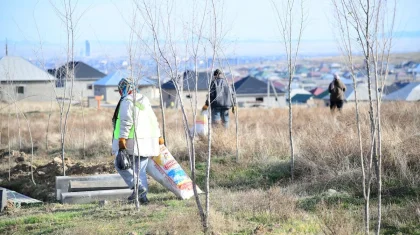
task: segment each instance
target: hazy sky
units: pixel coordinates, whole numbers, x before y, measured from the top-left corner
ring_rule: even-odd
[[[273,49],[281,54],[281,46],[274,42],[279,39],[275,17],[270,0],[225,0],[222,9],[224,13],[224,20],[227,30],[226,39],[239,42],[235,50],[235,54],[273,54]],[[52,6],[55,2],[60,8],[62,1],[33,0],[0,0],[0,41],[3,45],[5,37],[16,46],[11,46],[11,50],[20,51],[15,48],[23,42],[32,43],[41,41],[55,44],[64,44],[65,40],[64,28]],[[132,0],[79,0],[75,15],[83,15],[78,24],[76,38],[79,43],[89,40],[92,45],[92,51],[100,45],[105,45],[110,42],[117,42],[126,43],[130,30],[127,21],[130,21],[132,13]],[[331,7],[331,0],[307,0],[305,5],[307,18],[302,38],[303,42],[302,47],[302,52],[336,51],[331,22],[332,18]],[[393,51],[420,51],[420,0],[397,0],[398,4],[395,27],[396,39]],[[187,9],[191,7],[187,0],[176,0],[179,9]],[[0,56],[4,54],[1,50]]]

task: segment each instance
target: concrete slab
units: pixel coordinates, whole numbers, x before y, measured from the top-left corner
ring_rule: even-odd
[[[95,202],[105,200],[121,200],[126,201],[129,196],[131,195],[132,191],[131,189],[118,189],[116,190],[103,190],[95,191],[73,192],[65,192],[61,193],[62,203],[71,204],[78,204]]]
[[[7,201],[11,201],[12,203],[16,205],[27,204],[38,203],[42,203],[42,201],[35,199],[32,198],[22,194],[15,191],[0,187],[1,205],[2,209],[7,205]]]
[[[129,187],[128,186],[122,178],[119,180],[97,181],[95,180],[96,181],[89,180],[91,181],[86,181],[70,180],[69,185],[69,192],[91,191],[105,190],[122,189],[126,189]]]
[[[101,174],[103,175],[79,176],[56,176],[56,192],[55,190],[56,195],[56,199],[61,202],[61,197],[62,193],[70,192],[69,191],[69,182],[72,181],[105,181],[118,180],[122,180],[121,176],[118,174]]]

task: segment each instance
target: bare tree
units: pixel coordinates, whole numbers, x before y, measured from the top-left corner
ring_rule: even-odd
[[[304,16],[304,0],[292,0],[282,1],[281,0],[282,4],[279,8],[279,5],[275,0],[272,0],[272,3],[275,13],[281,38],[286,54],[287,67],[289,84],[288,85],[288,91],[289,123],[289,138],[290,142],[291,164],[291,180],[294,181],[295,157],[295,153],[293,141],[293,117],[292,106],[291,87],[292,79],[295,73],[296,61],[298,55],[303,29],[305,19]],[[294,16],[297,11],[299,16],[298,21],[295,21]],[[298,9],[296,9],[295,3],[299,3]],[[295,26],[297,26],[297,31],[294,30]]]
[[[380,234],[381,220],[381,190],[382,186],[381,175],[381,161],[382,157],[381,144],[381,136],[380,107],[383,87],[388,73],[388,65],[392,39],[392,33],[396,9],[396,2],[390,3],[388,1],[378,0],[354,1],[356,0],[332,0],[341,38],[340,42],[342,50],[347,56],[353,78],[354,88],[356,92],[356,82],[354,78],[355,71],[352,56],[354,53],[358,52],[353,45],[353,39],[356,39],[356,44],[363,55],[367,79],[369,94],[370,143],[370,152],[368,156],[363,156],[363,151],[360,130],[360,125],[358,105],[356,97],[356,119],[358,127],[360,152],[360,161],[362,172],[362,185],[365,204],[364,216],[365,228],[365,233],[368,234],[370,230],[370,194],[373,175],[372,167],[375,166],[378,200],[378,204],[377,209],[378,217],[376,229],[376,234]],[[388,4],[393,4],[392,15],[391,20],[389,25],[385,24]],[[374,88],[376,97],[373,97],[372,90],[372,85]],[[375,82],[374,86],[371,83]]]
[[[54,9],[56,14],[61,20],[65,27],[65,32],[67,37],[66,42],[66,63],[64,67],[64,71],[57,71],[61,82],[64,82],[64,87],[63,96],[60,102],[57,100],[59,107],[60,119],[59,117],[61,151],[63,174],[65,177],[65,145],[67,130],[67,124],[72,104],[74,93],[74,86],[75,72],[74,70],[76,65],[74,59],[75,36],[75,32],[78,23],[82,16],[83,16],[84,12],[78,16],[76,14],[77,1],[74,5],[71,0],[63,0],[62,9],[58,7],[50,0],[50,2]],[[66,93],[69,92],[69,100],[66,106]],[[67,88],[67,84],[69,80],[71,84],[68,92]]]
[[[206,184],[206,212],[204,212],[196,187],[195,168],[195,145],[194,140],[196,134],[194,124],[192,132],[189,129],[190,120],[188,117],[186,108],[188,104],[184,102],[183,97],[184,88],[191,92],[191,88],[196,95],[197,93],[198,68],[197,63],[199,47],[201,45],[201,41],[207,7],[207,1],[204,5],[204,13],[199,18],[200,12],[195,12],[196,16],[192,16],[194,22],[190,22],[192,26],[187,33],[192,36],[190,43],[191,53],[194,60],[195,68],[192,74],[188,72],[180,73],[180,65],[178,60],[179,52],[174,39],[174,35],[177,35],[172,24],[176,22],[174,14],[172,14],[175,3],[167,3],[164,8],[159,8],[154,4],[150,4],[143,0],[142,4],[138,4],[139,9],[143,12],[143,17],[151,32],[154,39],[154,51],[158,52],[160,59],[156,62],[161,64],[174,86],[179,107],[182,114],[184,131],[186,138],[192,173],[193,188],[196,201],[204,231],[208,231],[209,194],[208,179],[210,166],[209,162],[211,158],[208,158],[206,172],[207,177]],[[193,124],[196,119],[197,95],[193,98],[188,105],[193,109],[192,116]],[[189,87],[190,82],[185,79],[191,79],[194,83],[194,87]],[[160,28],[161,25],[165,25],[165,27]],[[211,143],[211,136],[208,142]],[[209,152],[211,146],[209,143]],[[211,130],[208,131],[211,135]]]
[[[8,113],[8,118],[7,122],[8,122],[7,128],[8,142],[8,179],[10,182],[11,178],[11,146],[10,141],[11,143],[10,138],[10,110]]]
[[[21,112],[23,117],[24,117],[25,121],[26,121],[29,134],[31,146],[31,152],[30,169],[31,179],[33,184],[36,185],[34,178],[33,172],[34,173],[33,169],[33,165],[34,149],[34,144],[32,136],[32,130],[31,132],[30,122],[28,118],[26,117],[25,113],[23,113],[19,108],[19,112]]]
[[[137,38],[141,38],[141,30],[137,31],[137,9],[133,7],[133,13],[130,25],[130,29],[131,27],[127,48],[129,64],[130,77],[133,78],[134,83],[133,98],[134,107],[137,101],[137,87],[139,83],[140,79],[140,68],[136,67],[137,44],[137,40],[135,40],[135,34],[137,34]],[[140,169],[141,160],[140,156],[136,156],[132,155],[133,169],[134,184],[135,200],[135,205],[137,210],[140,210],[139,192],[139,178],[140,176],[136,169]],[[132,114],[134,122],[133,123],[134,135],[134,139],[136,139],[136,130],[137,126],[136,117],[136,108],[134,108]],[[139,153],[139,145],[136,140],[136,146],[134,146]]]
[[[384,22],[385,20],[384,16],[387,12],[387,1],[379,2],[376,9],[376,15],[377,22],[375,26],[375,43],[371,48],[373,56],[373,61],[375,85],[377,120],[376,126],[377,138],[377,151],[374,158],[375,164],[375,168],[377,179],[377,192],[378,196],[377,213],[378,217],[377,221],[376,234],[380,234],[382,214],[382,147],[381,117],[381,101],[383,93],[379,91],[383,91],[385,82],[387,80],[390,52],[392,45],[393,32],[396,12],[396,1],[394,0],[393,3],[393,9],[391,6],[391,15],[390,24],[387,29]]]
[[[80,100],[80,106],[82,114],[83,128],[83,133],[82,148],[83,156],[85,159],[86,155],[85,147],[86,139],[86,127],[85,116],[85,112],[83,100],[83,95],[81,95]]]
[[[233,96],[231,97],[232,99],[232,104],[236,106],[235,109],[234,116],[235,114],[235,124],[236,146],[236,154],[235,152],[236,158],[235,157],[236,162],[239,162],[240,160],[240,152],[239,133],[239,112],[236,101],[236,90],[234,84],[234,79],[231,65],[230,65],[229,61],[226,57],[226,56],[223,52],[223,50],[220,51],[222,52],[219,52],[223,54],[223,57],[227,64],[228,70],[230,74],[230,83],[232,84]],[[225,74],[224,76],[226,79],[227,81],[227,77]],[[221,64],[221,62],[219,59],[219,64]]]
[[[363,152],[362,136],[361,131],[359,105],[357,88],[356,90],[357,82],[355,76],[356,72],[354,68],[353,51],[352,43],[349,26],[348,19],[348,14],[346,14],[345,8],[343,4],[339,6],[336,0],[332,0],[333,5],[334,7],[335,15],[338,26],[339,33],[337,35],[341,36],[338,40],[340,49],[341,49],[342,53],[346,55],[348,66],[350,68],[355,98],[355,115],[357,127],[358,135],[359,146],[360,156],[360,160],[362,175],[362,183],[363,195],[365,200],[367,199],[366,192],[366,176],[364,159]],[[365,210],[365,221],[367,214]],[[342,4],[344,0],[339,0]]]
[[[50,109],[49,114],[48,112],[48,117],[47,126],[45,138],[45,147],[48,152],[49,147],[49,143],[48,139],[49,133],[50,123],[52,112],[52,108],[53,100],[51,100]]]

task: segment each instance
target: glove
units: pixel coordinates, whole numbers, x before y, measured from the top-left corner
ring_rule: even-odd
[[[165,142],[163,137],[159,137],[159,145],[163,145]]]
[[[231,108],[233,114],[234,112],[235,114],[235,106],[232,106],[232,110]]]
[[[208,110],[208,105],[204,105],[202,108],[202,110]]]
[[[126,149],[126,139],[124,138],[119,138],[119,149]]]

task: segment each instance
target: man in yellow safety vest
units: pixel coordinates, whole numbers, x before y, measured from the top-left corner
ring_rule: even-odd
[[[149,102],[148,98],[139,93],[134,94],[135,85],[132,78],[122,78],[118,85],[118,90],[121,96],[121,98],[115,110],[113,120],[114,128],[112,148],[113,155],[117,155],[123,152],[128,154],[130,162],[134,155],[135,162],[129,167],[123,167],[117,160],[118,156],[115,161],[115,168],[130,188],[133,189],[133,193],[127,200],[131,200],[135,199],[135,182],[136,174],[138,174],[138,189],[140,202],[146,204],[149,202],[146,195],[148,190],[148,185],[146,173],[148,158],[159,155],[160,151],[159,145],[165,141],[160,136],[160,131],[159,124]]]

